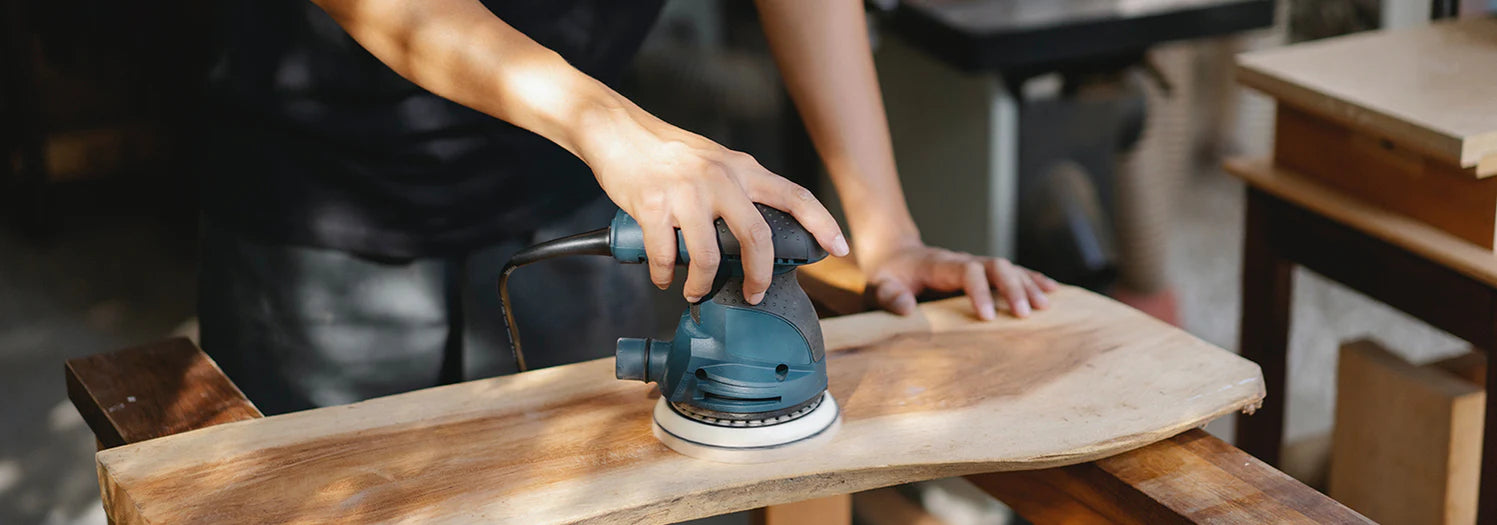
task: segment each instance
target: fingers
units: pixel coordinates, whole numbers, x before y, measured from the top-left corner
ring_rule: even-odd
[[[835,219],[819,200],[807,189],[765,170],[762,177],[755,177],[749,188],[749,195],[752,200],[788,212],[815,237],[817,241],[827,252],[839,257],[846,256],[850,251],[847,241]]]
[[[1049,299],[1029,271],[1021,268],[1021,275],[1020,280],[1023,285],[1030,304],[1034,309],[1039,310],[1047,309],[1049,306]]]
[[[727,225],[739,242],[741,250],[741,259],[744,271],[743,294],[748,304],[755,305],[762,300],[771,280],[773,268],[773,250],[772,231],[755,206],[746,198],[719,200],[719,212]]]
[[[886,278],[875,282],[875,295],[878,305],[883,308],[899,315],[909,315],[915,312],[917,302],[912,290],[898,279]]]
[[[1007,260],[999,258],[987,260],[988,276],[1008,304],[1012,313],[1017,317],[1023,318],[1028,316],[1031,312],[1031,305],[1028,298],[1029,293],[1023,282],[1023,275],[1020,269]]]
[[[971,261],[964,264],[963,287],[970,299],[974,309],[980,319],[985,320],[991,320],[996,318],[996,313],[993,296],[990,289],[985,265],[977,261]]]
[[[668,288],[673,280],[677,254],[677,240],[674,227],[671,223],[670,215],[665,214],[652,214],[649,219],[641,219],[650,221],[640,223],[644,238],[651,280],[659,289],[664,290]]]
[[[711,214],[703,211],[678,214],[681,231],[689,253],[689,268],[683,288],[683,295],[687,301],[695,303],[710,292],[720,262],[721,252]]]
[[[1039,289],[1045,292],[1054,292],[1059,290],[1060,286],[1058,282],[1039,272],[1026,269],[1032,281],[1038,285]]]

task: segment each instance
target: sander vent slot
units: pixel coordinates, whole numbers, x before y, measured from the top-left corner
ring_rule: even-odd
[[[703,392],[703,399],[713,399],[727,401],[738,402],[757,403],[762,402],[777,403],[781,401],[782,397],[778,396],[762,398],[745,398],[724,396],[708,392]]]

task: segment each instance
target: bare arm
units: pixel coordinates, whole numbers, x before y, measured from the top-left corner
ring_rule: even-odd
[[[719,258],[713,221],[721,216],[744,246],[745,295],[756,304],[769,285],[773,255],[769,228],[751,204],[757,201],[793,213],[828,251],[841,255],[849,251],[836,223],[810,193],[761,167],[752,157],[662,122],[598,81],[569,65],[563,58],[502,21],[476,0],[314,0],[366,49],[399,74],[431,92],[536,133],[564,147],[590,166],[607,195],[643,226],[653,282],[663,288],[671,282],[677,250],[674,228],[681,229],[692,258],[684,294],[692,300],[708,292]]]
[[[840,195],[854,239],[858,259],[883,306],[902,313],[913,310],[915,294],[924,289],[965,290],[979,315],[987,319],[995,315],[990,283],[999,289],[1017,316],[1026,316],[1031,306],[1042,308],[1048,304],[1043,292],[1056,284],[1038,273],[1014,266],[1007,260],[974,256],[926,247],[910,214],[898,180],[887,122],[875,72],[861,1],[853,0],[757,0],[765,32],[792,97]]]

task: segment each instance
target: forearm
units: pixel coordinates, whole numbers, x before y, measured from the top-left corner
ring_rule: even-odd
[[[629,120],[653,119],[626,99],[567,63],[563,58],[502,21],[476,0],[314,0],[366,49],[399,74],[431,92],[536,133],[564,147],[585,161],[604,147],[592,140],[598,127],[616,127]]]
[[[761,0],[757,2],[765,32],[787,87],[841,198],[860,264],[870,264],[900,248],[919,243],[919,233],[908,212],[895,167],[889,131],[875,73],[862,6],[857,0]]]

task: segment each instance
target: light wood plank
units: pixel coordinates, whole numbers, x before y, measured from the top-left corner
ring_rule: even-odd
[[[850,525],[852,521],[852,497],[849,493],[770,506],[754,510],[750,515],[750,523],[754,525]]]
[[[1334,498],[1386,525],[1445,524],[1475,523],[1485,393],[1481,387],[1436,366],[1417,366],[1407,362],[1370,340],[1357,340],[1341,346],[1338,366],[1336,418],[1329,489]]]
[[[1478,168],[1476,176],[1497,175],[1497,165],[1482,160],[1497,153],[1497,19],[1469,18],[1406,29],[1363,33],[1245,54],[1238,58],[1238,80],[1287,103],[1414,148],[1450,164]]]
[[[1255,406],[1264,394],[1257,366],[1134,310],[1077,288],[1054,293],[1054,307],[1024,320],[975,321],[965,297],[927,304],[913,317],[868,313],[824,321],[832,390],[844,407],[842,429],[828,445],[800,458],[761,465],[714,464],[677,455],[654,440],[648,429],[654,386],[613,380],[613,362],[606,359],[420,391],[347,405],[226,424],[104,451],[98,455],[110,489],[129,494],[134,516],[116,516],[124,523],[391,521],[464,522],[675,521],[937,477],[1071,464],[1103,457],[1160,440],[1224,414]]]

